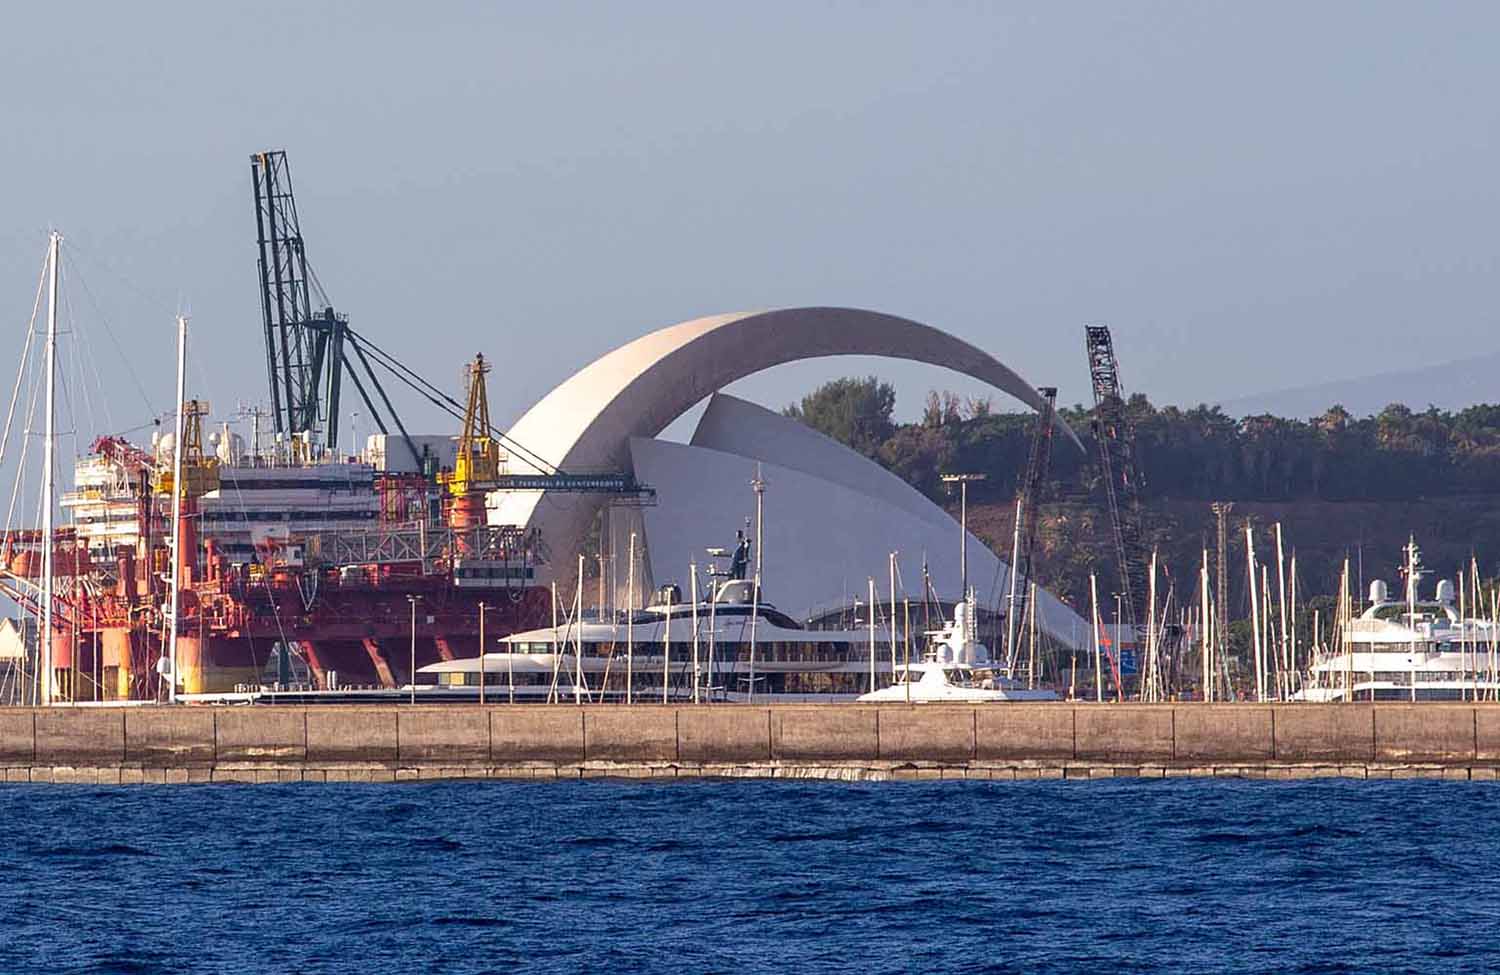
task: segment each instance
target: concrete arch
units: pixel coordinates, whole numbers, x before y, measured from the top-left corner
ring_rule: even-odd
[[[728,384],[768,368],[793,361],[841,355],[869,355],[905,359],[952,369],[988,384],[1039,410],[1042,396],[1011,369],[973,345],[936,328],[896,316],[866,310],[830,307],[812,307],[708,316],[661,329],[618,348],[589,364],[536,403],[508,432],[511,439],[556,468],[572,472],[629,469],[631,437],[654,437],[690,408]],[[496,496],[491,500],[491,521],[536,526],[552,546],[583,533],[598,505],[577,496],[554,502],[537,493]],[[512,453],[511,470],[528,470],[526,458]],[[1059,418],[1058,429],[1078,445],[1075,434]]]

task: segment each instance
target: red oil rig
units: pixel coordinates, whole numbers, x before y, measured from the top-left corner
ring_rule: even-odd
[[[540,625],[551,613],[551,594],[537,583],[538,542],[522,527],[487,523],[486,496],[501,489],[602,490],[599,476],[576,478],[560,471],[510,480],[503,434],[490,425],[484,357],[477,355],[468,368],[464,403],[452,398],[349,327],[348,318],[334,310],[308,266],[284,151],[252,155],[262,307],[271,410],[249,410],[250,441],[225,424],[208,431],[209,404],[179,397],[177,430],[142,446],[113,435],[98,438],[57,503],[72,523],[54,530],[48,503],[42,529],[7,533],[0,554],[0,590],[39,620],[37,647],[20,699],[36,703],[155,699],[281,686],[397,688],[410,681],[411,666],[478,653],[480,640]],[[458,436],[412,436],[393,409],[381,373],[394,377],[461,421]],[[347,377],[376,428],[363,455],[339,454],[340,396]],[[56,309],[57,245],[50,248],[52,318]],[[628,494],[647,490],[621,475],[613,489]]]

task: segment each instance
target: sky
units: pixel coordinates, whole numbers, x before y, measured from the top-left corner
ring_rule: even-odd
[[[310,263],[352,326],[434,381],[459,389],[462,366],[477,351],[492,359],[491,410],[504,425],[590,359],[653,329],[711,313],[799,305],[850,305],[905,315],[969,339],[1070,404],[1089,398],[1081,327],[1099,321],[1113,328],[1125,388],[1166,404],[1210,401],[1500,352],[1496,305],[1500,5],[1475,3],[832,3],[30,4],[9,9],[1,46],[0,346],[22,348],[48,227],[63,231],[74,423],[81,433],[134,430],[171,406],[175,313],[192,315],[190,394],[210,399],[217,415],[267,396],[257,284],[249,154],[274,147],[288,151]],[[858,358],[793,364],[741,381],[731,391],[777,409],[830,377],[876,373],[897,385],[899,416],[914,417],[931,387],[986,396],[973,382],[931,367]],[[452,423],[407,401],[412,426],[439,433]]]

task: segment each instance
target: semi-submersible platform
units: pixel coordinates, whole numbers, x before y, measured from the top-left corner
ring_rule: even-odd
[[[471,361],[463,401],[434,386],[358,333],[334,310],[308,266],[284,151],[251,156],[270,409],[240,411],[250,437],[210,420],[209,403],[179,398],[176,429],[140,446],[118,436],[100,436],[75,467],[73,488],[55,495],[70,524],[7,532],[0,555],[0,590],[40,621],[32,661],[16,695],[21,702],[152,700],[168,697],[167,647],[175,646],[176,694],[216,693],[271,681],[395,688],[411,680],[410,667],[477,653],[482,633],[498,637],[549,620],[553,598],[536,576],[541,542],[522,527],[487,524],[486,497],[505,488],[638,495],[646,491],[625,475],[575,475],[549,468],[544,475],[507,475],[505,436],[490,425],[484,357]],[[413,436],[394,410],[384,385],[393,377],[461,421],[457,435]],[[362,455],[339,454],[340,397],[347,379],[374,429]],[[49,247],[52,319],[57,311],[57,234]]]

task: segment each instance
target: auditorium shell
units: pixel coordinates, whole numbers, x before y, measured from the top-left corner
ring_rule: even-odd
[[[926,362],[976,377],[1035,409],[1042,405],[1041,395],[1010,369],[977,347],[929,326],[887,314],[844,308],[802,308],[701,318],[652,332],[597,359],[536,403],[507,434],[546,464],[571,473],[627,471],[657,492],[653,505],[621,505],[604,496],[497,491],[487,500],[490,523],[528,526],[538,534],[549,557],[543,571],[571,581],[579,548],[606,507],[603,546],[614,567],[604,572],[620,605],[626,589],[645,590],[675,582],[687,589],[691,563],[703,571],[710,547],[728,547],[756,510],[751,479],[763,481],[763,590],[768,600],[795,618],[812,618],[865,599],[872,578],[881,601],[889,600],[889,553],[896,552],[899,595],[921,600],[924,562],[938,596],[951,601],[960,593],[959,525],[947,512],[878,464],[800,423],[719,391],[749,374],[790,361],[836,355],[870,355]],[[996,606],[1008,590],[1008,566],[970,533],[968,540],[968,577],[982,604]],[[1090,641],[1087,621],[1049,593],[1040,594],[1037,609],[1038,627],[1064,646],[1083,647]],[[658,439],[668,425],[705,399],[709,401],[688,444]],[[1060,449],[1074,449],[1079,441],[1059,418]],[[526,474],[538,468],[513,451],[509,470]],[[633,581],[625,558],[633,536],[638,559]]]

